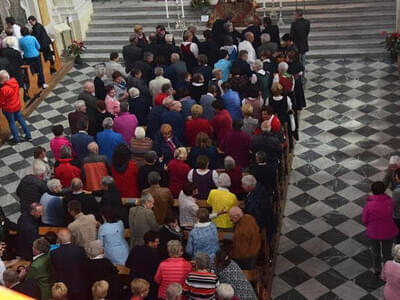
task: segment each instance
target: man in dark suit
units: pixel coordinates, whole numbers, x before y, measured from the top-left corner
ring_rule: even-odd
[[[13,48],[9,45],[6,46],[8,47],[1,49],[0,50],[0,60],[4,60],[5,62],[8,58],[8,62],[4,68],[1,62],[0,65],[0,69],[5,69],[9,71],[10,76],[15,78],[17,81],[20,87],[23,87],[23,78],[22,71],[21,67],[24,63],[21,57],[21,53]],[[12,43],[13,40],[9,39],[11,40],[7,40],[7,43]]]
[[[219,47],[217,43],[212,39],[212,32],[208,29],[203,32],[203,35],[205,39],[205,41],[200,43],[199,46],[199,50],[200,54],[204,54],[207,56],[208,60],[208,65],[212,67],[214,66],[218,59]]]
[[[72,135],[71,140],[73,148],[77,155],[77,157],[81,162],[88,154],[88,147],[89,143],[93,142],[94,138],[87,133],[88,129],[88,120],[86,119],[82,119],[77,122],[77,126],[78,132]]]
[[[310,22],[303,18],[303,10],[297,9],[293,15],[294,21],[291,25],[290,34],[293,41],[299,52],[302,65],[304,68],[305,62],[305,52],[309,51],[308,42],[308,37],[310,30]]]
[[[94,82],[88,81],[84,83],[83,87],[83,91],[78,95],[78,99],[80,100],[84,100],[86,105],[86,114],[89,120],[89,122],[91,122],[95,119],[97,111],[97,107],[96,104],[97,98],[94,96],[95,90]]]
[[[80,299],[85,300],[90,298],[88,294],[89,288],[87,280],[84,274],[84,264],[88,258],[83,248],[72,244],[71,241],[71,233],[66,229],[61,229],[58,234],[58,238],[60,242],[61,246],[51,252],[51,262],[55,275],[55,281],[60,282],[64,282],[67,286],[69,299]]]
[[[68,114],[68,118],[70,129],[72,135],[77,133],[78,131],[77,125],[79,121],[84,119],[88,119],[86,113],[86,104],[84,100],[76,100],[74,104],[75,111],[72,112]]]
[[[3,275],[3,279],[6,287],[20,293],[35,299],[41,299],[41,293],[39,287],[34,280],[28,279],[24,280],[20,279],[20,277],[16,270],[10,269],[8,269],[4,271]]]
[[[43,212],[43,208],[40,204],[35,202],[30,205],[29,211],[22,213],[18,220],[17,225],[17,233],[18,231],[17,240],[17,254],[26,260],[32,260],[33,256],[32,248],[34,240],[35,240],[39,237],[38,230],[39,220]]]
[[[134,67],[135,63],[135,62],[141,60],[143,57],[143,50],[139,47],[137,46],[138,42],[138,38],[135,32],[130,36],[129,40],[130,44],[123,47],[122,52],[125,64],[125,69],[128,74]]]

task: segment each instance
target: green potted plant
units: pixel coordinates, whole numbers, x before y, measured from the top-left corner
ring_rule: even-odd
[[[191,0],[191,6],[196,9],[200,10],[203,13],[201,14],[206,14],[210,5],[210,0]]]
[[[81,55],[84,51],[86,48],[83,42],[78,42],[80,41],[73,40],[71,45],[68,46],[68,50],[69,54],[73,56],[75,64],[82,64],[82,60]]]

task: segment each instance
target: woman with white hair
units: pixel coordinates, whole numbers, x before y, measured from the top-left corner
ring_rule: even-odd
[[[218,177],[217,188],[211,190],[208,197],[207,202],[212,208],[212,213],[217,213],[222,210],[229,211],[233,207],[238,205],[238,201],[236,195],[230,192],[228,188],[231,186],[231,180],[228,174],[224,173],[220,173]],[[228,229],[233,227],[234,225],[231,221],[227,213],[225,213],[213,219],[213,221],[218,228]]]
[[[384,289],[384,300],[395,300],[400,299],[400,244],[398,244],[393,247],[392,252],[393,260],[387,261],[384,265],[381,275],[382,280],[386,282]]]
[[[231,285],[226,283],[223,283],[218,286],[216,291],[218,296],[218,300],[232,300],[234,297],[234,290]]]
[[[98,100],[103,100],[104,102],[106,95],[106,93],[104,81],[101,79],[104,77],[105,73],[105,65],[103,64],[98,64],[96,65],[95,66],[95,76],[94,81],[95,91],[95,95]]]
[[[138,122],[139,126],[143,126],[147,125],[147,117],[150,111],[150,106],[147,98],[141,96],[140,91],[139,89],[135,87],[131,87],[128,91],[129,97],[127,100],[129,104],[129,112],[137,117]]]
[[[143,127],[139,126],[135,129],[134,135],[135,134],[130,141],[130,149],[132,153],[132,158],[136,163],[138,167],[139,168],[145,164],[144,157],[145,155],[148,151],[152,150],[153,145],[153,141],[149,138],[145,136],[145,130]]]
[[[90,286],[92,286],[96,281],[105,280],[109,283],[109,288],[108,292],[107,299],[114,300],[121,299],[121,295],[122,287],[118,276],[118,271],[114,266],[109,259],[104,257],[104,249],[100,240],[95,240],[86,244],[85,249],[86,253],[89,258],[90,259],[86,260],[83,266],[84,273]]]
[[[187,152],[185,147],[180,147],[175,150],[174,155],[174,159],[168,163],[168,173],[170,181],[169,187],[175,199],[178,197],[181,190],[182,190],[183,186],[186,181],[187,176],[190,170],[190,166],[185,162],[187,158]]]

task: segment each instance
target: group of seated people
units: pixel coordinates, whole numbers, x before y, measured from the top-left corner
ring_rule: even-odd
[[[301,80],[303,70],[294,46],[288,41],[276,46],[273,53],[269,48],[270,38],[266,32],[254,40],[254,33],[247,29],[240,36],[227,18],[223,26],[227,36],[223,41],[215,40],[211,30],[204,31],[205,42],[200,42],[195,35],[195,27],[191,25],[184,34],[184,41],[180,47],[175,46],[173,36],[160,24],[147,41],[142,26],[136,26],[129,45],[123,48],[125,69],[118,62],[118,54],[111,53],[110,62],[96,67],[96,76],[93,82],[86,82],[75,104],[75,111],[68,115],[71,137],[65,136],[62,124],[51,127],[54,137],[50,142],[51,160],[45,147],[37,147],[34,152],[33,172],[22,179],[16,190],[22,213],[16,225],[18,257],[32,262],[27,272],[6,271],[3,275],[5,285],[12,288],[24,282],[39,286],[42,299],[123,299],[128,296],[134,299],[180,299],[181,294],[191,299],[258,299],[242,270],[254,270],[263,242],[271,240],[276,229],[276,216],[273,209],[282,154],[293,147],[293,139],[297,139],[297,113],[304,105],[304,95]],[[124,265],[129,268],[130,291],[123,290],[115,265]],[[51,231],[40,237],[39,226],[63,227],[56,232]],[[250,48],[261,49],[255,57],[250,55]],[[126,240],[125,228],[129,228],[129,244]],[[60,298],[54,295],[61,291],[65,292]]]

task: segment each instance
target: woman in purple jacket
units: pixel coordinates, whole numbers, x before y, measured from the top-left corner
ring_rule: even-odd
[[[373,183],[371,186],[372,195],[368,196],[367,203],[363,210],[362,219],[367,228],[366,233],[371,245],[371,249],[373,257],[373,265],[376,275],[380,274],[381,270],[382,260],[381,254],[382,252],[384,264],[387,261],[392,259],[391,254],[393,242],[393,238],[397,236],[398,230],[392,218],[394,207],[394,202],[391,197],[385,194],[385,187],[383,182],[378,181]]]

